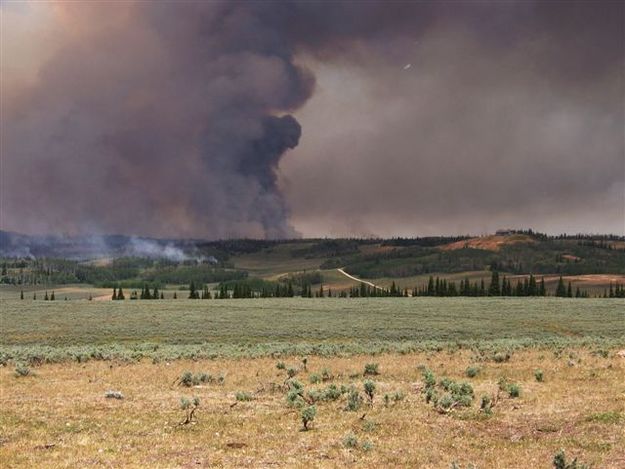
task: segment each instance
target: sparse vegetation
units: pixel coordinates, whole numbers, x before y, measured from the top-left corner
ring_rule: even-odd
[[[553,458],[553,463],[554,469],[591,469],[586,465],[578,462],[576,458],[569,462],[567,461],[564,450],[560,450]]]
[[[308,430],[310,426],[314,420],[316,416],[317,410],[316,406],[312,405],[306,407],[302,409],[301,414],[301,418],[303,425],[303,430]]]
[[[240,391],[235,394],[236,401],[242,402],[246,402],[254,400],[254,395],[249,392],[244,391]]]
[[[364,375],[367,376],[374,376],[379,374],[379,364],[377,363],[366,363],[364,369]]]

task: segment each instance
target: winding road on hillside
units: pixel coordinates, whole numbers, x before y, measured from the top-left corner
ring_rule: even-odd
[[[383,287],[376,285],[371,282],[357,278],[344,271],[344,268],[339,268],[336,270],[345,276],[357,282],[366,284],[376,289],[383,290]]]

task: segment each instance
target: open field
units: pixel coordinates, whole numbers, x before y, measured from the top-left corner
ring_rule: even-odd
[[[430,298],[296,299],[136,301],[112,302],[3,300],[0,315],[0,459],[3,467],[346,467],[400,467],[449,468],[455,461],[460,467],[499,468],[549,467],[558,449],[595,468],[625,468],[625,316],[622,299],[499,298]],[[462,382],[470,384],[470,398],[461,405],[443,403]],[[200,398],[195,421],[181,425],[188,412],[180,408],[180,398]],[[301,412],[313,404],[317,413],[309,431],[302,431]],[[435,373],[434,400],[427,402],[426,368]],[[363,388],[368,379],[375,384],[372,405]],[[379,374],[363,376],[367,363],[378,363]],[[484,395],[495,404],[489,414],[480,408]],[[196,377],[184,387],[179,380],[186,370]],[[123,400],[105,398],[106,391],[121,391]],[[512,384],[520,396],[512,396]]]
[[[509,362],[497,363],[480,354],[469,351],[420,352],[406,355],[386,354],[377,356],[309,357],[306,372],[297,356],[285,359],[286,365],[300,369],[295,377],[309,391],[352,385],[362,392],[364,365],[372,360],[379,364],[379,375],[370,377],[377,385],[372,407],[365,402],[357,411],[346,411],[347,396],[316,403],[317,414],[310,431],[301,431],[300,410],[286,404],[284,385],[287,372],[276,369],[277,359],[265,358],[133,363],[103,362],[52,364],[32,369],[35,375],[16,378],[11,367],[0,369],[0,459],[5,467],[288,467],[396,467],[449,468],[454,461],[464,468],[473,463],[480,468],[550,468],[554,454],[562,447],[568,456],[602,469],[625,468],[625,360],[612,353],[606,358],[585,349],[568,349],[564,352],[525,349],[512,354]],[[427,366],[437,376],[470,383],[476,395],[469,407],[459,407],[442,414],[425,401],[421,365]],[[514,399],[502,392],[490,416],[479,410],[481,395],[497,396],[498,382],[502,377],[520,386],[520,397]],[[224,375],[224,384],[210,383],[186,388],[174,383],[185,370]],[[181,396],[200,398],[196,423],[180,425],[186,413],[178,407]],[[327,367],[333,377],[325,383],[310,384],[311,374],[318,374]],[[125,399],[105,399],[106,390],[119,390]],[[468,379],[464,374],[469,365],[480,369],[476,377]],[[544,372],[544,382],[537,382],[533,374],[538,367]],[[384,394],[404,396],[385,405]],[[249,393],[249,401],[235,399],[237,393]]]
[[[0,352],[6,357],[27,358],[33,355],[45,360],[82,357],[117,356],[149,356],[166,359],[179,357],[260,356],[275,353],[326,354],[424,350],[457,345],[507,343],[509,347],[559,343],[573,344],[607,342],[618,345],[625,342],[625,316],[622,299],[498,298],[423,298],[320,299],[168,300],[112,302],[7,300],[2,302]]]

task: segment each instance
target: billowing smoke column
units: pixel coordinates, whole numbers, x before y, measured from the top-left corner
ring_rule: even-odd
[[[289,212],[277,181],[277,171],[284,154],[298,145],[302,128],[292,115],[312,96],[314,76],[299,64],[298,59],[362,66],[363,74],[388,78],[379,93],[405,103],[391,106],[399,135],[381,124],[389,120],[389,109],[376,109],[364,116],[371,135],[348,135],[343,146],[314,146],[314,152],[330,154],[299,180],[292,206],[311,220],[333,211],[334,218],[360,218],[364,209],[376,220],[400,209],[393,221],[412,217],[418,208],[426,221],[473,214],[477,205],[489,219],[493,213],[511,213],[518,200],[534,200],[530,213],[547,198],[570,207],[572,195],[599,192],[622,182],[622,170],[623,2],[457,1],[304,1],[166,2],[61,2],[54,6],[55,21],[61,26],[53,37],[55,51],[39,69],[36,80],[2,90],[3,145],[0,228],[26,232],[111,233],[165,237],[287,237],[297,235],[289,224]],[[4,48],[4,63],[20,49]],[[398,98],[386,89],[400,89]],[[373,154],[363,163],[362,154]]]
[[[7,127],[3,207],[9,225],[16,218],[29,231],[105,232],[208,237],[252,236],[261,237],[287,237],[297,235],[288,223],[288,213],[276,181],[276,169],[285,152],[298,144],[302,128],[289,113],[302,105],[312,93],[314,82],[311,74],[293,63],[293,44],[281,31],[263,17],[270,12],[245,3],[194,2],[185,4],[140,2],[121,6],[68,4],[59,6],[59,17],[68,22],[63,46],[41,70],[38,83],[14,98]]]

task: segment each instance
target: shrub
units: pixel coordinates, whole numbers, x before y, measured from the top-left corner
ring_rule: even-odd
[[[367,452],[372,450],[374,447],[373,443],[369,441],[366,441],[362,443],[362,447],[363,451]]]
[[[200,382],[205,383],[211,383],[213,380],[212,376],[210,374],[204,373],[200,373],[198,376]]]
[[[379,373],[379,364],[377,363],[366,363],[364,369],[364,374],[365,376],[378,375]]]
[[[517,398],[519,397],[521,393],[521,389],[519,385],[514,383],[509,385],[507,391],[510,397],[513,398]]]
[[[489,395],[482,395],[481,399],[480,408],[485,414],[490,415],[492,412],[492,401]]]
[[[194,382],[194,377],[192,372],[190,371],[185,371],[181,376],[179,380],[180,384],[184,386],[189,387],[193,386]]]
[[[307,407],[306,407],[302,410],[301,414],[302,424],[303,422],[303,427],[304,431],[309,429],[309,425],[314,421],[316,414],[316,406],[312,405]]]
[[[466,376],[470,378],[472,378],[476,377],[479,373],[479,368],[475,367],[468,367],[465,372]]]
[[[238,391],[235,396],[237,401],[245,402],[246,401],[250,401],[254,399],[253,395],[251,393],[243,391]]]
[[[307,357],[303,357],[302,359],[302,363],[304,371],[307,371],[307,365],[308,361]]]
[[[298,371],[295,367],[290,367],[286,370],[287,372],[287,376],[290,378],[292,378],[297,375]]]
[[[294,390],[294,389],[287,392],[286,397],[287,404],[291,407],[299,408],[303,406],[305,403],[300,390]]]
[[[112,399],[122,400],[124,398],[123,394],[119,391],[117,391],[109,390],[105,392],[105,398]]]
[[[321,378],[323,382],[329,381],[333,379],[333,376],[330,369],[328,368],[323,368],[321,372]]]
[[[333,401],[339,399],[344,392],[338,388],[335,384],[331,384],[327,387],[321,391],[320,399],[326,401]]]
[[[352,433],[348,433],[343,439],[343,446],[347,448],[355,448],[358,446],[358,442],[357,437]]]
[[[446,392],[438,401],[438,406],[444,410],[450,410],[454,405],[456,401],[454,399],[451,394],[447,393]]]
[[[279,370],[285,370],[286,368],[286,366],[284,362],[279,362],[276,364],[276,368]]]
[[[507,353],[499,352],[498,352],[493,355],[493,359],[496,363],[500,363],[507,362],[509,361],[511,357],[510,353],[506,352]]]
[[[313,373],[309,376],[309,380],[311,384],[316,384],[320,382],[321,380],[321,379],[320,375]]]
[[[424,384],[426,389],[434,387],[436,384],[436,378],[434,374],[430,369],[427,368],[423,370],[422,375],[424,380]]]
[[[186,412],[185,420],[181,422],[181,425],[185,425],[191,423],[195,419],[197,420],[195,416],[195,412],[199,407],[200,403],[200,399],[197,397],[193,397],[191,400],[185,397],[181,397],[180,402],[180,408]]]
[[[577,462],[577,458],[573,459],[571,462],[567,462],[564,450],[560,450],[559,452],[555,454],[553,461],[553,465],[555,469],[589,469],[589,466]]]
[[[540,369],[536,369],[534,372],[534,374],[536,381],[541,382],[545,381],[544,380],[544,375],[542,370]]]
[[[376,383],[371,380],[366,380],[363,384],[364,390],[370,402],[370,404],[373,404],[373,401],[376,388]]]
[[[355,411],[359,410],[362,404],[363,399],[357,389],[351,388],[348,393],[347,404],[345,410],[350,411]]]
[[[25,377],[31,375],[31,371],[30,368],[24,365],[17,365],[15,369],[15,376],[18,377]]]

